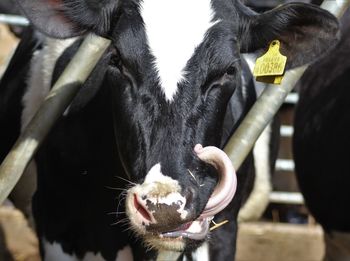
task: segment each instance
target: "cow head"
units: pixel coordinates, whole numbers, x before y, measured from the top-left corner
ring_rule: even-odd
[[[327,12],[313,6],[302,4],[289,4],[259,15],[250,10],[237,0],[178,0],[174,1],[156,0],[36,0],[22,0],[18,2],[37,29],[52,37],[65,38],[93,32],[112,39],[112,45],[109,51],[110,59],[104,82],[111,88],[113,93],[115,132],[119,153],[126,173],[135,185],[128,190],[126,208],[132,229],[153,247],[180,250],[184,248],[186,240],[204,240],[207,235],[210,218],[223,209],[231,200],[235,192],[235,179],[233,167],[224,152],[217,148],[220,142],[224,117],[229,100],[241,87],[241,53],[266,48],[271,40],[278,39],[282,42],[282,53],[288,56],[288,67],[296,66],[309,62],[320,55],[335,42],[338,25],[336,19]]]

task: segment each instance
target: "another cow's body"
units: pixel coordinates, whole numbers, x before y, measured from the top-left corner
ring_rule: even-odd
[[[327,241],[327,254],[335,255],[328,260],[346,260],[350,259],[349,244],[349,235],[337,235],[337,232],[344,233],[350,233],[350,211],[347,206],[350,198],[349,185],[350,187],[349,152],[350,140],[349,136],[350,128],[350,90],[349,86],[350,80],[350,14],[348,10],[342,21],[342,39],[333,51],[306,71],[298,86],[300,95],[300,100],[296,112],[295,119],[294,152],[298,181],[308,207],[317,220],[325,229]]]
[[[18,2],[37,28],[50,36],[64,38],[84,35],[88,30],[112,39],[112,44],[76,97],[50,133],[37,155],[38,186],[34,199],[33,208],[43,256],[47,260],[122,260],[132,255],[135,260],[151,260],[157,257],[161,259],[165,252],[177,253],[179,258],[201,260],[230,260],[234,258],[237,227],[236,217],[243,198],[252,181],[253,160],[249,156],[238,172],[238,184],[235,198],[236,182],[233,167],[226,154],[218,148],[224,145],[252,104],[255,98],[254,90],[241,83],[241,51],[252,51],[267,47],[272,40],[280,39],[282,43],[281,51],[289,57],[287,68],[312,60],[336,41],[337,22],[330,14],[315,7],[302,4],[291,4],[259,16],[238,1],[218,0],[167,1],[163,0],[125,1],[106,0],[98,3],[82,0],[40,1],[24,0]],[[81,38],[60,42],[61,47],[57,49],[57,40],[48,40],[41,51],[32,58],[27,90],[23,98],[22,129],[36,110],[39,102],[49,90],[81,43]],[[209,233],[209,226],[213,217],[217,222],[228,220],[225,228]],[[311,50],[304,55],[298,52],[305,44]],[[299,40],[294,46],[290,38]]]

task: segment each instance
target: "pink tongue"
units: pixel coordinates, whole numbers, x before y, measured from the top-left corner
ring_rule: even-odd
[[[204,210],[201,215],[202,218],[212,217],[218,213],[222,210],[230,203],[233,198],[235,194],[237,185],[237,181],[236,174],[230,159],[223,151],[216,147],[210,146],[203,148],[203,145],[198,144],[193,148],[199,158],[204,161],[214,166],[218,170],[219,174],[219,179],[218,183],[207,204]]]

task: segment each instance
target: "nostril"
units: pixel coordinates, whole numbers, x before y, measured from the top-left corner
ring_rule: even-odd
[[[149,213],[139,202],[136,194],[134,194],[134,205],[136,209],[146,220],[151,221],[152,221],[151,217]]]

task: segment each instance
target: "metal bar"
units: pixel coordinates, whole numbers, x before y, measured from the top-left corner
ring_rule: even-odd
[[[10,25],[23,26],[27,26],[29,25],[29,21],[24,17],[16,15],[0,14],[0,23],[4,23]]]
[[[295,164],[293,160],[283,159],[278,159],[276,162],[275,167],[276,171],[287,171],[294,172],[295,168]]]
[[[303,205],[304,203],[304,199],[301,193],[295,192],[271,192],[269,196],[270,203],[285,204]]]
[[[23,173],[28,164],[46,136],[56,121],[61,116],[91,72],[109,45],[111,41],[100,37],[92,35],[86,37],[78,51],[55,84],[49,94],[43,102],[40,108],[18,139],[0,167],[0,204],[4,201],[12,190]]]
[[[239,169],[244,160],[253,147],[255,142],[277,112],[290,92],[291,92],[297,82],[306,70],[307,66],[303,66],[287,72],[281,85],[268,85],[249,112],[232,137],[224,149],[229,156],[235,168]],[[350,4],[349,0],[327,0],[321,5],[338,17],[342,15]]]
[[[286,73],[283,82],[280,86],[274,85],[268,85],[263,92],[255,104],[251,109],[230,140],[224,149],[232,161],[235,168],[238,169],[254,145],[255,142],[265,128],[267,126],[283,103],[288,94],[305,71],[307,67],[303,66]]]
[[[293,136],[294,130],[293,126],[286,125],[282,125],[280,129],[280,133],[281,137],[287,137],[289,138]]]
[[[321,8],[325,9],[332,13],[334,15],[339,18],[344,14],[346,10],[349,6],[349,0],[324,0],[321,6]]]
[[[289,95],[288,93],[287,99],[286,97],[285,103],[290,104],[297,104],[299,100],[299,94],[297,93],[290,93]]]

